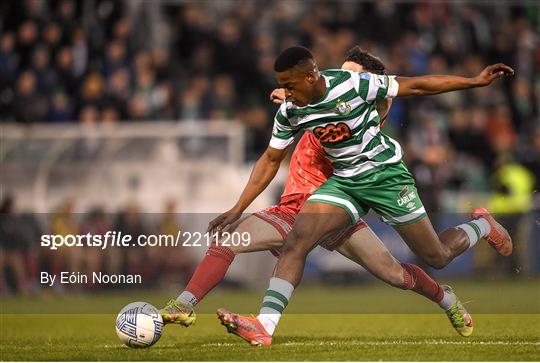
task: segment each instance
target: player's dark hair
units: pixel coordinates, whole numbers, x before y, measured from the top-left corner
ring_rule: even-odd
[[[275,61],[274,66],[274,72],[282,72],[288,70],[309,60],[313,60],[313,56],[311,52],[307,48],[300,46],[295,46],[286,49],[279,54]]]
[[[346,52],[346,56],[345,61],[354,62],[361,65],[365,70],[372,73],[381,75],[385,73],[386,68],[384,64],[381,59],[364,50],[358,46],[355,46]]]

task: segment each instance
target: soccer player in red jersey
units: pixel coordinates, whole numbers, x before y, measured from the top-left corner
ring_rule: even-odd
[[[292,155],[285,189],[278,205],[256,213],[235,223],[230,230],[240,233],[249,232],[251,237],[251,243],[247,246],[238,246],[224,247],[216,244],[210,247],[185,289],[176,299],[172,299],[162,311],[162,315],[166,323],[177,323],[186,326],[192,325],[196,317],[193,308],[206,294],[222,280],[236,254],[265,250],[269,250],[277,257],[285,236],[289,233],[302,206],[309,196],[332,175],[333,169],[330,162],[326,157],[319,141],[311,132],[306,132],[301,138]],[[380,240],[361,219],[354,225],[338,232],[323,240],[320,245],[331,251],[336,250],[346,257],[362,266],[376,277],[393,286],[406,290],[412,290],[439,304],[446,312],[452,324],[459,334],[466,336],[472,334],[472,319],[463,307],[450,287],[440,285],[430,277],[418,266],[411,264],[401,264],[393,257]],[[342,68],[360,72],[367,71],[383,73],[385,68],[381,60],[355,46],[348,53]],[[382,100],[377,106],[382,122],[386,119],[389,108],[389,100]],[[276,104],[284,101],[284,91],[279,89],[271,93],[271,98]],[[222,310],[221,317],[225,325],[230,327],[235,316]],[[271,326],[266,326],[265,330],[273,330]],[[231,333],[238,333],[235,329],[231,328]],[[224,321],[231,318],[229,325]]]

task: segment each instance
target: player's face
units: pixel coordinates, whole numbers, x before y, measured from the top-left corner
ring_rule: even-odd
[[[314,72],[305,72],[298,69],[294,68],[283,72],[276,72],[276,79],[281,88],[285,89],[285,94],[286,100],[291,102],[296,105],[302,107],[308,105],[312,99],[314,92],[314,87],[316,79]]]
[[[362,72],[366,72],[363,67],[363,66],[355,62],[350,61],[346,61],[342,64],[341,69],[346,70],[362,73]]]

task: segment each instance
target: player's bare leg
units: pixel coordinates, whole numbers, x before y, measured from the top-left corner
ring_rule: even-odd
[[[464,230],[457,228],[453,228],[445,230],[438,236],[434,229],[429,218],[426,216],[416,222],[405,225],[399,225],[393,226],[414,253],[432,267],[440,269],[444,267],[458,255],[462,253],[468,249],[470,245],[468,237]]]
[[[411,264],[402,264],[394,258],[382,242],[369,227],[358,230],[336,250],[344,256],[362,266],[374,276],[395,287],[405,290],[410,290],[426,297],[440,306],[446,313],[454,329],[462,336],[471,336],[473,329],[473,320],[450,287],[441,285],[433,279],[418,266]]]
[[[238,254],[280,248],[283,244],[283,237],[273,226],[255,215],[250,215],[234,223],[228,231],[241,234],[250,233],[250,243],[246,245],[232,246],[224,246],[214,245],[209,248],[205,256],[198,266],[183,292],[175,299],[171,299],[161,312],[165,324],[174,323],[190,327],[195,321],[196,317],[194,308],[204,297],[208,292],[221,282],[234,258]]]
[[[268,345],[268,338],[264,342],[259,338],[263,336],[270,337],[272,336],[283,311],[287,305],[294,289],[300,282],[308,253],[312,250],[323,237],[335,231],[340,231],[350,223],[350,218],[346,211],[340,207],[328,204],[308,201],[304,205],[296,219],[293,229],[285,239],[275,271],[265,295],[258,319],[265,331],[258,331],[256,336],[247,338],[258,340],[261,344]]]
[[[455,258],[469,248],[473,247],[479,239],[485,238],[501,255],[509,255],[512,250],[512,241],[506,230],[494,220],[487,210],[479,209],[476,215],[473,211],[473,220],[469,222],[456,227],[447,229],[437,235],[433,228],[430,219],[426,216],[413,223],[404,225],[395,225],[394,227],[414,253],[431,266],[438,269],[443,268]]]
[[[270,224],[255,215],[251,215],[239,222],[235,223],[232,228],[233,231],[242,235],[242,233],[249,233],[250,239],[250,243],[246,245],[230,246],[231,250],[237,255],[243,253],[247,253],[259,251],[263,251],[281,248],[283,244],[283,236]]]
[[[401,287],[404,282],[403,268],[399,262],[394,258],[373,231],[368,226],[357,231],[350,237],[336,250],[345,257],[363,267],[373,275],[384,282],[396,287]]]
[[[286,237],[283,245],[280,258],[276,266],[275,277],[280,279],[285,280],[295,287],[299,284],[302,277],[306,258],[308,254],[324,236],[344,228],[350,223],[350,219],[345,210],[340,207],[323,203],[307,201],[302,208],[295,222],[293,229]]]

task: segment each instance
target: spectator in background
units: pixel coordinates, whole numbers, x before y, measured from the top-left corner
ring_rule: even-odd
[[[73,106],[70,99],[63,91],[59,90],[53,94],[50,105],[47,115],[47,120],[54,122],[63,122],[72,121],[74,118],[74,113]]]
[[[73,0],[61,0],[58,4],[57,10],[57,14],[56,18],[58,23],[60,27],[64,32],[68,34],[72,34],[77,27],[77,16],[76,11],[75,4]]]
[[[25,262],[27,252],[29,245],[29,241],[25,239],[24,232],[25,227],[20,218],[15,212],[15,202],[13,196],[6,196],[0,206],[0,295],[6,295],[11,291],[6,276],[8,270],[13,278],[13,286],[16,291],[24,295],[29,293],[29,282],[27,271],[27,267]]]
[[[535,107],[538,108],[538,104],[535,105],[534,94],[532,90],[532,84],[523,77],[519,76],[512,82],[512,103],[515,109],[515,114],[518,125],[523,125],[523,129],[530,129],[535,127],[533,119],[535,112]]]
[[[100,118],[103,124],[112,125],[117,123],[120,119],[120,114],[117,108],[112,105],[106,105],[108,106],[104,106],[100,115]]]
[[[267,116],[267,108],[257,105],[255,105],[250,108],[238,114],[240,121],[247,126],[247,130],[248,136],[246,141],[248,159],[254,159],[258,158],[267,146],[268,136],[271,132],[272,123]]]
[[[41,45],[36,47],[33,53],[32,62],[32,68],[35,73],[37,81],[37,89],[45,95],[49,94],[55,87],[58,81],[56,73],[50,65],[50,55],[49,51],[46,47]]]
[[[150,119],[154,117],[163,100],[161,100],[158,94],[158,90],[156,85],[155,74],[153,70],[150,66],[145,67],[138,68],[135,78],[135,85],[133,98],[138,100],[141,103],[140,118],[145,119]]]
[[[21,24],[18,30],[18,34],[17,51],[19,58],[19,69],[23,69],[27,68],[31,66],[31,58],[33,50],[37,43],[38,39],[38,27],[34,21],[28,20]]]
[[[86,71],[88,67],[89,53],[87,34],[85,30],[81,27],[77,27],[74,31],[72,38],[73,67],[73,71],[76,78],[80,79]]]
[[[103,69],[103,73],[106,78],[110,78],[112,74],[121,69],[126,68],[129,64],[126,57],[126,49],[125,45],[122,41],[118,40],[113,40],[108,44],[106,52],[104,65]]]
[[[538,125],[536,130],[528,137],[530,142],[526,148],[524,148],[519,156],[519,159],[524,166],[533,173],[535,179],[535,183],[533,188],[534,192],[535,190],[533,198],[536,198],[535,203],[536,207],[540,212],[540,125]]]
[[[135,240],[142,235],[146,235],[147,230],[142,219],[142,214],[137,204],[133,202],[127,204],[125,208],[119,213],[115,226],[115,231],[121,232],[125,235],[131,235]],[[140,274],[144,275],[154,269],[153,264],[147,264],[147,248],[142,246],[133,246],[128,249],[122,249],[122,261],[125,262],[119,265],[125,270],[121,273],[134,274]],[[147,284],[151,283],[153,281],[143,281]]]
[[[514,253],[506,260],[502,259],[497,265],[504,264],[509,265],[507,271],[511,273],[520,268],[520,263],[525,257],[520,249],[524,245],[518,235],[518,228],[521,221],[525,215],[531,209],[533,189],[535,183],[534,176],[528,169],[512,160],[508,160],[507,154],[500,154],[495,162],[496,168],[495,174],[492,176],[493,192],[488,203],[488,207],[506,227],[514,242]]]
[[[516,135],[512,121],[510,110],[506,105],[496,105],[490,113],[487,126],[486,131],[491,148],[497,153],[504,153],[509,152],[514,149],[516,141]]]
[[[35,213],[21,212],[18,217],[21,225],[23,227],[21,231],[25,246],[23,250],[24,258],[24,262],[28,284],[28,292],[32,294],[39,292],[41,288],[40,280],[40,264],[41,252],[40,241],[42,233],[42,229]]]
[[[122,42],[126,44],[127,50],[129,54],[133,54],[135,46],[133,43],[132,35],[132,24],[130,20],[126,17],[122,17],[113,22],[112,29],[112,38]]]
[[[85,129],[84,137],[80,142],[75,145],[75,157],[79,160],[91,159],[97,155],[101,150],[104,140],[100,138],[97,132],[98,123],[100,122],[100,111],[96,105],[88,104],[82,108],[79,114],[79,120],[81,124]]]
[[[447,139],[443,129],[436,121],[434,113],[430,110],[420,110],[417,114],[417,123],[410,128],[407,143],[407,149],[410,153],[408,164],[414,176],[425,207],[428,212],[435,212],[439,210],[439,193],[446,180],[448,170],[446,164],[448,158]]]
[[[118,112],[121,119],[128,119],[127,108],[128,101],[131,95],[130,84],[129,85],[130,76],[128,68],[120,68],[110,75],[107,81],[106,102],[107,106],[113,107]]]
[[[161,266],[161,274],[160,283],[165,284],[170,284],[170,286],[177,286],[186,282],[192,274],[196,264],[196,260],[189,247],[181,246],[172,247],[170,246],[164,246],[149,251],[158,265]],[[156,234],[175,236],[184,229],[181,223],[182,214],[178,212],[176,200],[169,199],[164,202],[163,208],[157,228]]]
[[[81,248],[62,246],[55,250],[48,250],[48,272],[59,276],[62,271],[82,271],[84,253]],[[79,222],[74,211],[74,201],[71,199],[66,199],[60,203],[55,213],[52,215],[48,234],[63,236],[79,234],[80,230]],[[54,284],[53,288],[57,292],[64,292],[63,284]]]
[[[1,83],[6,82],[11,82],[15,80],[17,74],[17,70],[19,66],[19,54],[15,48],[15,35],[10,32],[5,32],[0,35],[0,77]]]
[[[250,53],[250,49],[245,45],[250,43],[250,32],[242,32],[241,23],[231,18],[226,18],[217,25],[217,35],[218,39],[216,43],[216,57],[221,60],[215,65],[219,73],[226,73],[231,74],[237,86],[237,90],[241,93],[247,93],[253,86],[253,81],[256,75],[254,71],[256,68]],[[237,71],[242,68],[242,72]]]
[[[101,207],[94,207],[86,214],[85,214],[80,226],[81,234],[99,235],[104,236],[107,232],[111,230],[111,226],[106,214]],[[83,270],[85,274],[90,275],[95,272],[103,271],[104,266],[103,257],[103,250],[98,247],[91,247],[87,246],[83,248],[84,252],[83,263],[84,268]],[[99,288],[100,286],[90,283],[87,287],[91,289]]]
[[[80,107],[83,108],[90,106],[95,107],[99,111],[103,104],[105,95],[105,87],[104,80],[101,74],[97,72],[92,72],[85,77],[82,83],[80,98],[79,96]]]
[[[72,49],[66,46],[59,49],[56,54],[56,70],[58,77],[58,88],[64,90],[67,94],[77,96],[79,92],[79,79],[75,75],[73,68],[73,58]]]
[[[474,190],[481,190],[486,187],[487,181],[483,176],[487,171],[491,170],[493,153],[487,139],[486,132],[486,128],[487,120],[484,113],[481,109],[477,108],[467,109],[457,108],[452,111],[447,135],[448,139],[454,150],[454,169],[447,165],[452,171],[450,177],[452,181],[452,187],[457,189]]]
[[[0,95],[3,95],[0,98],[0,120],[15,121],[13,100],[14,102],[14,84],[17,77],[19,58],[15,48],[15,35],[11,32],[7,32],[0,34]]]
[[[180,95],[180,111],[179,118],[182,120],[195,120],[202,119],[206,117],[205,111],[206,107],[205,102],[207,99],[207,93],[209,89],[209,83],[207,78],[201,75],[193,78],[189,85],[184,90]]]
[[[218,76],[214,79],[209,96],[208,105],[209,110],[208,119],[213,120],[226,120],[235,118],[237,108],[235,96],[234,83],[233,79],[227,75],[223,74]]]
[[[172,69],[170,65],[170,59],[169,54],[167,50],[162,48],[156,48],[151,51],[152,62],[153,66],[158,82],[164,82],[169,80]]]
[[[79,114],[79,121],[83,124],[87,125],[88,126],[96,124],[99,120],[99,112],[98,108],[94,105],[88,104],[90,105],[85,105],[81,110]]]
[[[36,122],[40,120],[45,120],[49,106],[46,97],[37,90],[36,78],[34,72],[30,70],[28,70],[21,73],[17,81],[15,94],[13,104],[13,112],[16,120],[25,123]]]
[[[497,214],[522,215],[529,211],[532,205],[532,195],[535,184],[535,177],[529,170],[512,160],[505,160],[505,155],[500,155],[496,161],[497,168],[492,180],[494,193],[490,199],[489,206],[490,210]]]
[[[56,55],[61,45],[61,41],[63,36],[63,32],[62,28],[58,24],[54,22],[50,22],[45,25],[42,34],[43,40],[51,52],[52,54]]]
[[[173,120],[177,112],[177,107],[174,101],[176,97],[173,84],[168,81],[163,81],[158,83],[155,94],[155,101],[157,105],[156,113],[155,115],[156,119],[169,120]]]

